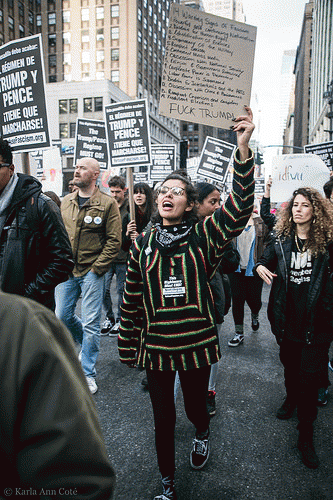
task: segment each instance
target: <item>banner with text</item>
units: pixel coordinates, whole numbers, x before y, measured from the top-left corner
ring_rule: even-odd
[[[197,171],[198,180],[202,179],[208,182],[210,182],[222,188],[224,186],[226,177],[228,173],[229,168],[232,163],[235,146],[224,141],[210,137],[206,137],[205,143],[201,154],[200,161]]]
[[[296,154],[292,155],[280,155],[272,158],[272,171],[271,202],[285,202],[291,198],[293,191],[301,187],[313,187],[323,194],[323,186],[330,178],[330,174],[329,170],[323,161],[318,156],[311,154]]]
[[[50,146],[50,139],[47,116],[47,110],[45,96],[44,72],[41,35],[37,35],[12,41],[0,47],[0,85],[1,89],[0,110],[1,136],[10,142],[11,146],[15,152],[19,152],[34,150],[38,148],[45,148]]]
[[[147,103],[146,99],[112,104],[105,106],[105,119],[109,153],[109,159],[112,167],[119,167],[123,166],[128,167],[136,165],[149,165],[151,162],[149,121],[147,109]]]
[[[232,119],[238,116],[244,112],[244,106],[250,103],[256,36],[256,27],[196,10],[179,4],[173,3],[171,7],[170,17],[164,62],[160,98],[160,114],[173,118],[228,129],[232,123]]]
[[[105,125],[104,121],[82,119],[78,118],[77,121],[75,143],[74,165],[76,165],[77,161],[84,157],[88,157],[96,159],[99,163],[102,170],[108,169],[108,153],[107,146]]]
[[[307,145],[304,146],[304,152],[314,154],[320,157],[331,171],[333,170],[333,141],[329,142],[322,143]]]
[[[175,170],[176,158],[176,144],[157,144],[155,145],[151,145],[152,162],[150,170],[150,179],[153,183],[160,182],[164,180],[166,176]]]

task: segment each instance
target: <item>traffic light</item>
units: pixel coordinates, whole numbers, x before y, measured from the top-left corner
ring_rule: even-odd
[[[255,164],[260,166],[260,165],[264,164],[263,155],[262,153],[257,150],[255,157]]]

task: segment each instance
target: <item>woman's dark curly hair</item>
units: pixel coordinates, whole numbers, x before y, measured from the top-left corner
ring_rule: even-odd
[[[308,199],[312,206],[313,210],[313,216],[307,241],[306,247],[315,257],[319,253],[325,253],[328,242],[333,241],[333,206],[331,202],[323,197],[316,189],[309,187],[303,187],[294,191],[292,197],[287,204],[284,209],[280,211],[275,227],[276,232],[278,236],[291,236],[295,231],[296,226],[293,220],[292,209],[296,196],[301,195]]]
[[[147,184],[143,182],[139,182],[139,183],[134,184],[133,191],[134,195],[136,193],[141,193],[145,195],[146,196],[145,209],[145,214],[148,221],[150,220],[154,205],[153,192],[150,186]],[[135,210],[137,210],[137,205],[135,205]]]
[[[193,202],[193,206],[192,210],[184,212],[182,221],[188,223],[189,225],[194,224],[199,220],[197,209],[197,203],[198,195],[196,189],[189,179],[185,172],[185,175],[179,170],[170,174],[166,177],[161,185],[163,185],[166,181],[171,179],[180,180],[184,185],[187,201],[189,205]],[[151,219],[153,223],[162,222],[162,219],[157,209]]]

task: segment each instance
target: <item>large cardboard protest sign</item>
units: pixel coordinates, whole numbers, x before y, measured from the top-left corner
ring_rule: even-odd
[[[316,155],[320,157],[331,171],[333,170],[333,141],[322,143],[317,144],[305,145],[304,148],[304,152],[307,153],[311,153]]]
[[[151,146],[152,162],[150,169],[150,179],[153,183],[163,181],[168,174],[175,170],[176,158],[176,144],[157,144]]]
[[[282,155],[274,157],[272,161],[272,174],[271,201],[280,203],[288,200],[292,196],[293,191],[301,187],[312,187],[323,193],[323,186],[330,178],[329,170],[325,164],[318,156],[311,154],[296,154],[294,155]]]
[[[0,86],[1,90],[0,107],[1,138],[8,140],[15,152],[34,150],[38,148],[45,148],[50,146],[50,139],[47,116],[45,94],[44,71],[41,42],[41,35],[14,40],[0,47]]]
[[[235,146],[224,141],[210,137],[206,137],[205,143],[201,155],[199,165],[197,171],[197,178],[213,183],[220,187],[224,186],[229,167],[232,163]]]
[[[136,165],[149,165],[151,161],[150,143],[149,122],[147,108],[147,101],[143,99],[112,104],[105,106],[105,119],[110,162],[112,167],[117,167],[124,166],[128,167]]]
[[[76,166],[77,161],[84,157],[95,158],[99,163],[102,170],[107,169],[108,165],[108,153],[106,135],[105,125],[104,121],[81,119],[77,119],[75,146],[74,163]]]
[[[250,103],[256,35],[256,27],[248,25],[202,12],[179,4],[173,3],[171,7],[163,70],[160,99],[160,114],[181,120],[204,124],[226,129],[232,125],[232,119],[244,112],[244,106]]]

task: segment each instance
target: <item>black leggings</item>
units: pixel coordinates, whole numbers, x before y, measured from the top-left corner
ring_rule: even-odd
[[[261,299],[263,283],[263,280],[256,275],[254,276],[245,276],[245,270],[241,270],[241,272],[235,272],[229,275],[232,298],[232,312],[235,325],[243,325],[244,319],[244,310],[245,303],[246,301],[250,309],[253,314],[258,314],[262,305]]]
[[[174,475],[175,467],[175,457],[174,434],[176,419],[176,414],[174,398],[174,385],[176,372],[172,371],[167,371],[147,370],[147,376],[150,396],[152,404],[155,424],[155,440],[158,464],[162,477]],[[180,381],[182,389],[186,414],[188,418],[195,426],[197,433],[203,433],[209,429],[209,417],[206,406],[206,401],[210,372],[210,366],[202,368],[179,372]]]

